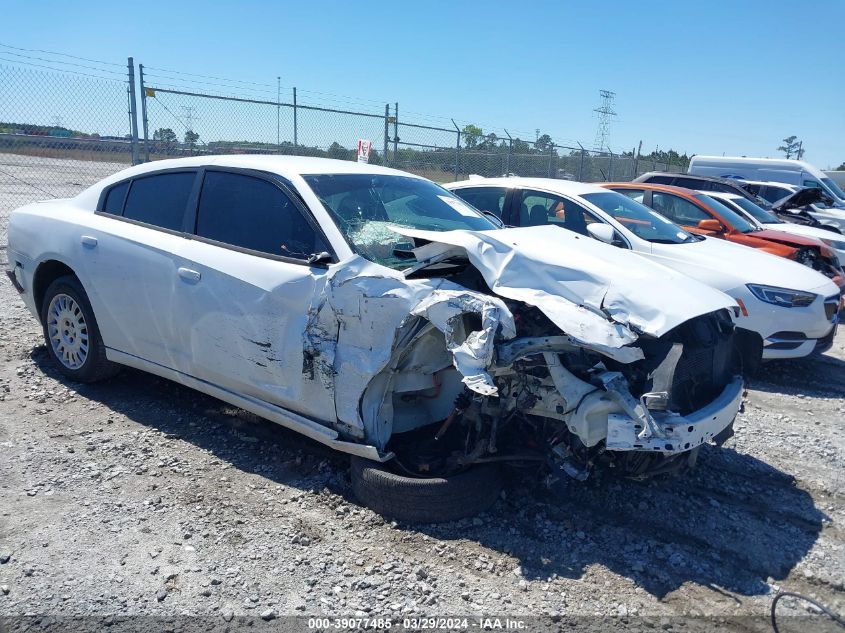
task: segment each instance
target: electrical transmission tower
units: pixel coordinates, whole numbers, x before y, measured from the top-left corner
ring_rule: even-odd
[[[195,107],[191,106],[185,106],[181,106],[185,113],[185,126],[187,131],[193,131],[193,127],[194,119],[197,118],[194,114]]]
[[[615,96],[615,92],[607,90],[600,90],[601,103],[600,107],[594,110],[598,115],[598,126],[594,143],[594,149],[598,151],[603,151],[607,146],[607,141],[609,134],[609,128],[612,117],[618,115],[613,109],[613,103]]]

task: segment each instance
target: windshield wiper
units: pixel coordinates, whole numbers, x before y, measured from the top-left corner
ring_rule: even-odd
[[[433,265],[441,263],[454,258],[456,256],[454,252],[447,251],[421,261],[408,268],[403,271],[403,275],[407,278],[419,271],[429,267]]]
[[[398,259],[405,260],[414,259],[415,256],[412,250],[406,249],[394,248],[392,252],[394,256]]]

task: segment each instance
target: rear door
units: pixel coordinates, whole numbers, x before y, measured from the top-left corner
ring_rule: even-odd
[[[322,296],[328,272],[327,264],[312,265],[308,262],[321,252],[327,260],[334,259],[328,243],[314,219],[291,189],[274,177],[249,170],[207,168],[202,175],[202,184],[191,231],[194,235],[182,251],[181,276],[177,302],[179,313],[185,315],[184,337],[190,358],[182,371],[241,394],[245,394],[315,418],[335,421],[333,367],[306,353],[306,337],[333,336],[337,333],[306,332],[311,316]]]
[[[493,213],[506,224],[509,224],[508,215],[508,200],[509,194],[512,190],[505,187],[491,186],[481,186],[477,187],[468,187],[455,189],[451,191],[477,209]]]
[[[187,210],[194,191],[198,169],[181,169],[146,174],[113,186],[105,190],[92,223],[80,237],[82,244],[80,263],[89,282],[87,288],[105,346],[170,368],[176,368],[183,360],[182,323],[173,309],[178,277],[178,253],[187,241],[183,230]]]
[[[571,198],[557,194],[534,189],[524,189],[514,191],[512,216],[514,226],[535,226],[547,224],[556,226],[590,237],[586,227],[593,222],[606,223],[582,205]]]

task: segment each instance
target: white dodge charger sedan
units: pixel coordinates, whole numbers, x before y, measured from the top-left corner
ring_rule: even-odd
[[[314,158],[250,156],[206,156],[149,163],[119,172],[73,198],[27,205],[12,213],[9,229],[8,276],[43,327],[48,351],[60,371],[71,380],[95,382],[126,365],[177,381],[353,455],[352,484],[361,500],[385,514],[409,520],[444,520],[478,512],[499,495],[499,462],[549,461],[557,471],[582,479],[594,468],[613,466],[617,472],[639,477],[691,467],[702,444],[728,438],[744,389],[734,364],[732,298],[623,250],[578,235],[543,227],[504,229],[448,191],[423,178],[385,168]]]
[[[591,184],[544,178],[480,178],[445,185],[452,191],[477,207],[499,214],[505,223],[520,226],[553,225],[629,250],[733,296],[740,309],[736,322],[738,339],[747,368],[753,371],[760,360],[798,358],[825,351],[831,346],[835,335],[840,302],[839,289],[830,279],[806,266],[743,246],[694,235],[637,201],[637,190],[618,192]]]

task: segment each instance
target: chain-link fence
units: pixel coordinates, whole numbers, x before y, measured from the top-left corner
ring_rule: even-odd
[[[476,174],[485,177],[512,176],[552,178],[592,182],[615,180],[628,181],[648,171],[686,171],[687,164],[683,161],[674,164],[637,157],[634,151],[624,154],[616,154],[560,145],[537,139],[529,141],[511,135],[504,129],[504,135],[493,132],[486,133],[453,124],[453,129],[397,121],[395,135],[396,153],[387,155],[390,166],[416,173],[437,181],[459,180]]]
[[[0,51],[0,178],[0,245],[6,243],[6,220],[12,209],[43,198],[72,196],[106,176],[132,164],[132,145],[127,74],[127,66],[118,64],[96,67],[79,64],[84,70],[54,68],[30,56],[25,59],[11,59],[12,53]]]
[[[357,143],[359,139],[371,140],[374,145],[370,163],[383,164],[386,112],[357,112],[290,102],[251,99],[157,87],[154,74],[146,73],[143,80],[141,95],[142,130],[141,151],[144,161],[204,154],[274,154],[324,157],[351,160],[357,160]]]
[[[115,171],[139,162],[194,155],[227,154],[286,154],[356,160],[359,139],[372,142],[369,162],[398,168],[441,182],[463,179],[471,175],[492,176],[513,175],[586,181],[629,180],[646,171],[686,171],[684,159],[672,165],[628,152],[616,154],[557,144],[547,135],[526,139],[502,129],[484,132],[475,126],[413,113],[400,115],[399,104],[389,104],[298,90],[277,85],[191,74],[139,65],[93,60],[63,54],[27,50],[0,44],[0,246],[6,243],[5,223],[11,209],[40,198],[71,196]]]

